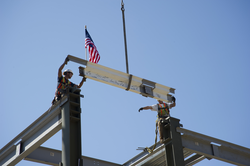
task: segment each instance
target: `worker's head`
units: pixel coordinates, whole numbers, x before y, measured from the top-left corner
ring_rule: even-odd
[[[68,69],[64,71],[63,74],[67,79],[70,79],[73,75],[73,74],[72,70]]]
[[[161,100],[156,100],[160,103],[158,104],[163,104],[163,101]]]

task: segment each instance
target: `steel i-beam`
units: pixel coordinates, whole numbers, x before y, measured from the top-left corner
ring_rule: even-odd
[[[97,64],[89,62],[83,59],[78,58],[70,55],[66,57],[71,61],[84,65],[86,66],[84,67],[79,67],[80,76],[83,76],[87,78],[113,86],[142,95],[146,97],[149,97],[161,100],[167,102],[171,102],[172,100],[171,96],[173,96],[169,93],[175,93],[175,89],[149,80],[144,79],[139,77],[110,68]]]
[[[166,160],[166,165],[169,166],[185,166],[183,151],[183,149],[181,135],[180,133],[175,130],[177,129],[175,128],[180,127],[179,121],[181,120],[171,117],[166,120],[168,121],[167,123],[164,127],[164,131],[163,135],[165,139],[164,146],[165,146]]]
[[[78,166],[82,165],[81,152],[81,118],[80,97],[80,89],[68,89],[69,91],[68,96],[69,102],[65,103],[62,108],[62,163],[59,165],[68,166]]]

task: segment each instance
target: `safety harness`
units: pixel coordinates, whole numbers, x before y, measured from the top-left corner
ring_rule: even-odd
[[[66,89],[71,83],[71,82],[64,77],[63,76],[56,90],[56,96],[60,96],[61,95],[61,91]]]
[[[168,116],[170,111],[169,112],[169,108],[167,104],[165,103],[161,104],[158,104],[158,118],[165,117],[167,117]]]

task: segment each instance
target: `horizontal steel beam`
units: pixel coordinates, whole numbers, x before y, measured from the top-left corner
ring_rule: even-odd
[[[199,162],[205,159],[205,156],[197,154],[191,157],[186,160],[185,161],[185,166],[190,166],[194,165]]]
[[[205,158],[209,159],[217,159],[229,163],[241,166],[246,166],[250,165],[250,149],[234,144],[221,140],[208,136],[191,131],[183,128],[177,127],[176,131],[182,133],[182,138],[183,152],[185,160],[185,165],[193,165],[205,159]],[[164,145],[158,142],[155,151],[149,154],[147,151],[144,151],[139,154],[122,165],[126,166],[142,165],[148,162],[149,163],[156,159],[160,159],[162,155],[165,151]]]
[[[62,158],[61,151],[48,148],[44,147],[39,147],[35,150],[24,159],[30,161],[31,161],[43,164],[53,165],[54,166],[58,166],[60,161],[62,161],[61,158]],[[89,165],[87,166],[93,165],[110,166],[122,166],[122,165],[105,161],[88,157],[84,156],[82,156],[83,161],[83,165]]]
[[[79,67],[80,72],[80,76],[84,76],[87,78],[117,87],[126,90],[136,93],[140,94],[146,97],[151,97],[153,98],[162,100],[166,102],[170,102],[172,101],[171,96],[169,93],[175,93],[175,89],[170,87],[165,86],[152,81],[148,80],[129,74],[116,70],[97,64],[89,62],[85,60],[69,55],[66,57],[71,61],[84,65],[86,67]]]
[[[58,166],[62,159],[61,151],[48,148],[42,147],[40,146],[27,156],[23,159],[25,160],[39,163],[44,164],[56,166]]]
[[[0,165],[6,166],[9,165],[11,166],[16,164],[38,147],[56,133],[60,130],[62,126],[61,123],[61,113],[60,108],[63,104],[67,102],[68,100],[67,96],[63,97],[58,103],[53,106],[36,120],[18,135],[5,146],[0,150]]]
[[[188,130],[183,128],[177,127],[177,131],[184,134],[182,136],[182,141],[183,147],[189,151],[202,155],[209,158],[214,158],[222,161],[241,166],[248,165],[250,165],[250,149],[234,144],[218,139],[201,134]]]
[[[82,59],[69,55],[67,57],[70,61],[81,64],[85,66],[87,66],[87,65],[89,61]],[[91,62],[90,61],[90,63],[91,63]]]

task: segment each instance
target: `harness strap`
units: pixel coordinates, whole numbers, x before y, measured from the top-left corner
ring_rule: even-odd
[[[161,116],[163,116],[167,113],[169,116],[169,111],[170,113],[168,105],[165,103],[163,103],[164,107],[161,107],[161,104],[158,104],[158,117]],[[163,111],[164,111],[164,112],[163,113]]]
[[[66,81],[65,77],[62,77],[62,78],[58,86],[56,91],[56,95],[60,95],[61,91],[64,89],[69,85],[70,85],[71,82],[68,80]]]
[[[152,149],[151,149],[147,147],[145,149],[150,153],[152,153],[154,150],[156,146],[157,142],[157,137],[158,131],[157,126],[158,126],[156,122],[156,127],[155,132],[156,134],[155,139],[155,143]]]

